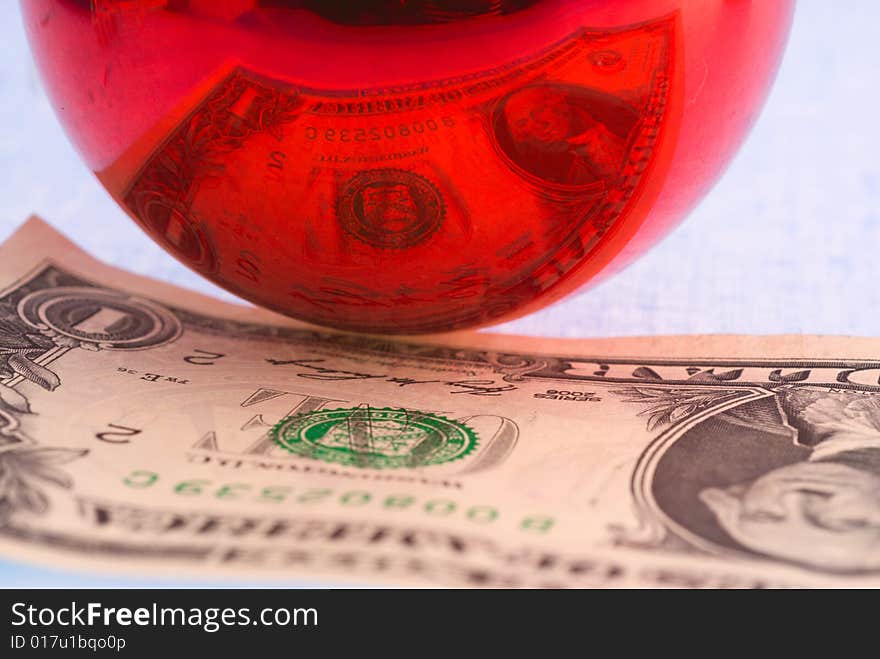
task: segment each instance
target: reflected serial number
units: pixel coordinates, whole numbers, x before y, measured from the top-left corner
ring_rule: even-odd
[[[415,136],[438,131],[442,128],[451,128],[455,126],[455,121],[452,117],[444,116],[436,119],[430,118],[423,121],[416,121],[350,129],[320,128],[309,126],[305,127],[305,138],[310,141],[321,140],[328,142],[362,142],[390,140]]]

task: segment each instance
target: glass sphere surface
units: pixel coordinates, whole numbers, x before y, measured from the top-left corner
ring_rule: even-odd
[[[450,330],[506,320],[531,312],[620,268],[663,236],[706,192],[740,144],[768,92],[790,24],[794,0],[139,0],[21,0],[26,30],[50,98],[69,136],[100,181],[143,230],[183,263],[247,300],[309,322],[354,331],[407,334]]]

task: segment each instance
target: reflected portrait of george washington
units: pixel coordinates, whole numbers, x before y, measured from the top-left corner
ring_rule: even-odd
[[[583,186],[613,178],[622,168],[629,150],[629,141],[639,122],[638,112],[632,106],[615,96],[592,88],[558,83],[540,83],[521,88],[505,96],[496,108],[493,119],[493,129],[498,146],[515,167],[548,183],[565,186]]]

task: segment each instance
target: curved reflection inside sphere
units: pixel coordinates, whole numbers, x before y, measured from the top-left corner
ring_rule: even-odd
[[[33,48],[59,116],[90,167],[127,212],[174,256],[222,286],[255,302],[314,323],[361,331],[411,333],[446,330],[502,320],[543,307],[592,279],[616,270],[659,238],[698,200],[736,149],[766,93],[790,22],[791,0],[371,0],[356,3],[320,0],[28,0],[21,4]]]

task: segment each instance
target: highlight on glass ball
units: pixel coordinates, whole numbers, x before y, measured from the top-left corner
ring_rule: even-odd
[[[793,0],[242,0],[23,0],[22,8],[30,41],[57,114],[88,166],[139,226],[180,261],[243,298],[302,320],[341,329],[377,333],[437,332],[500,322],[538,309],[622,267],[666,233],[705,193],[745,136],[772,82],[790,22]]]

